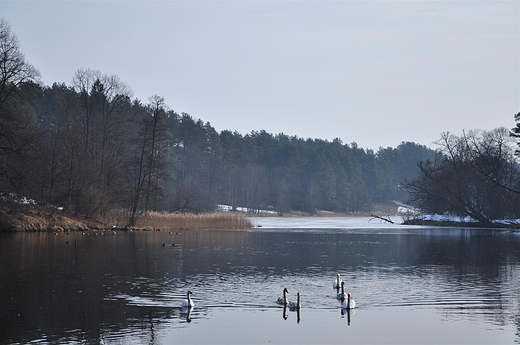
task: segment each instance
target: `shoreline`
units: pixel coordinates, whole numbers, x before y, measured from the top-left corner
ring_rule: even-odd
[[[154,212],[140,219],[135,226],[130,227],[121,225],[123,221],[114,219],[103,221],[96,219],[89,219],[68,215],[54,206],[36,203],[22,203],[3,201],[0,205],[0,232],[58,232],[81,231],[108,231],[112,230],[135,231],[171,231],[187,229],[213,230],[224,229],[252,229],[256,227],[248,219],[258,217],[274,218],[337,217],[371,217],[406,225],[418,225],[444,227],[461,227],[485,229],[495,229],[520,231],[520,224],[514,223],[495,223],[491,225],[474,222],[464,222],[435,220],[409,219],[394,222],[394,218],[403,218],[388,205],[376,205],[377,211],[369,212],[343,213],[324,211],[319,211],[312,215],[301,212],[292,212],[281,215],[248,214],[233,212],[216,212],[197,215],[191,214],[178,214],[162,212]]]
[[[47,232],[100,231],[175,231],[189,229],[213,230],[218,229],[252,229],[253,225],[244,214],[234,213],[209,213],[196,215],[192,214],[151,213],[144,217],[140,218],[135,226],[122,225],[128,217],[113,217],[109,220],[90,219],[69,215],[55,207],[48,205],[36,203],[19,203],[2,201],[0,205],[0,232],[8,233],[17,232]]]
[[[445,221],[424,220],[418,219],[409,220],[403,221],[402,225],[422,225],[427,226],[450,227],[462,227],[469,228],[488,229],[515,230],[520,231],[520,224],[512,224],[494,223],[490,226],[489,224],[484,224],[477,222],[467,222]]]

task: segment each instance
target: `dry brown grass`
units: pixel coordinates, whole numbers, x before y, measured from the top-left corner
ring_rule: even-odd
[[[150,212],[143,216],[137,219],[136,228],[147,229],[161,229],[165,230],[188,229],[248,229],[253,227],[246,215],[241,213],[215,213],[193,214],[170,213],[164,212]]]
[[[127,225],[130,218],[130,211],[123,209],[114,209],[106,212],[102,215],[96,215],[95,218],[99,223],[105,224],[106,227],[110,227],[115,226],[119,228],[123,228]]]
[[[85,230],[88,228],[87,224],[81,221],[67,217],[55,208],[43,205],[35,204],[22,204],[3,202],[0,205],[0,231],[53,231],[57,232],[66,231]]]
[[[52,231],[56,232],[67,231],[78,231],[110,229],[114,228],[125,229],[131,214],[125,210],[113,210],[106,213],[102,216],[92,217],[88,219],[71,217],[53,207],[37,204],[22,204],[0,200],[0,232],[7,231]],[[131,228],[135,230],[169,230],[192,229],[248,229],[253,227],[246,215],[239,213],[226,213],[186,214],[159,212],[150,212],[138,217],[136,225]]]

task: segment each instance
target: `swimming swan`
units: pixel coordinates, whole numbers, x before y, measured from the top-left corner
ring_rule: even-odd
[[[189,289],[187,292],[187,298],[183,300],[182,301],[182,307],[185,308],[190,308],[194,307],[194,303],[192,299],[191,298],[192,293]]]
[[[341,285],[341,292],[337,293],[337,294],[336,298],[342,301],[346,299],[347,298],[347,294],[344,291],[344,283],[342,280]]]
[[[348,293],[347,295],[347,299],[343,300],[342,305],[343,308],[347,310],[349,310],[354,309],[356,304],[354,300],[351,297],[351,293]]]
[[[298,291],[297,296],[297,300],[296,302],[292,301],[289,302],[288,306],[290,311],[295,311],[300,309],[301,305],[300,297],[300,293]]]
[[[283,299],[282,297],[278,297],[277,302],[277,304],[283,305],[287,305],[288,303],[287,295],[288,291],[287,288],[284,288],[283,293]]]
[[[336,279],[333,283],[333,288],[335,289],[339,289],[342,281],[340,278],[340,274],[339,273],[336,275]]]

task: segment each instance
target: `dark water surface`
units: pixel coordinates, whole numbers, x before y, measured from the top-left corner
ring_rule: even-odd
[[[253,222],[262,226],[250,231],[202,231],[186,230],[179,233],[158,232],[76,233],[54,235],[47,233],[0,234],[0,343],[121,344],[248,344],[385,343],[406,344],[503,344],[520,343],[520,233],[506,231],[451,228],[410,227],[369,222],[367,218],[314,218],[294,219],[260,218]],[[358,305],[354,311],[343,310],[331,285],[338,272]],[[299,312],[286,311],[275,303],[286,286],[291,300],[301,293],[303,306]],[[188,289],[192,290],[195,308],[183,311],[180,304]]]

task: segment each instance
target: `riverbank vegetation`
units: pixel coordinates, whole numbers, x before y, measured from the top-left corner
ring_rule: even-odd
[[[186,213],[151,212],[138,218],[136,224],[131,227],[127,227],[128,210],[115,210],[106,213],[104,218],[90,219],[68,215],[62,210],[52,205],[39,203],[33,200],[12,195],[8,196],[0,195],[0,232],[30,231],[57,232],[71,231],[126,230],[139,230],[143,231],[154,230],[173,231],[191,229],[248,229],[253,227],[246,214],[237,212],[192,214]]]
[[[0,131],[0,191],[17,193],[42,202],[62,207],[67,214],[91,220],[105,219],[116,210],[125,210],[127,227],[139,224],[141,218],[153,212],[186,213],[200,214],[215,211],[215,205],[222,204],[254,210],[269,210],[281,215],[294,211],[314,216],[318,211],[349,213],[369,212],[373,204],[404,198],[405,194],[399,188],[399,181],[417,176],[417,161],[434,157],[434,151],[422,145],[404,142],[396,148],[362,149],[354,142],[347,144],[338,139],[331,141],[255,131],[245,135],[229,130],[218,132],[209,123],[170,109],[161,96],[153,95],[145,102],[132,98],[131,88],[116,76],[89,69],[78,69],[72,77],[72,84],[55,83],[51,86],[41,85],[38,71],[26,61],[8,23],[2,19],[0,26],[1,49],[9,43],[11,48],[2,52],[0,64],[0,114],[2,125]]]
[[[253,227],[246,213],[240,212],[211,212],[195,214],[193,213],[186,213],[158,211],[151,211],[138,217],[134,225],[128,228],[127,224],[130,210],[120,209],[105,213],[105,216],[100,220],[104,224],[112,224],[115,228],[120,228],[144,230],[172,230],[195,229],[249,229]]]
[[[443,134],[437,143],[439,147],[438,153],[434,160],[420,161],[419,166],[419,176],[407,182],[403,187],[410,192],[410,202],[421,211],[415,214],[407,223],[414,224],[428,220],[422,214],[450,215],[445,218],[467,218],[469,223],[491,227],[499,225],[517,226],[520,218],[520,167],[516,157],[519,153],[514,139],[515,129],[511,132],[504,128],[498,128],[491,131],[471,131],[460,136],[449,133]],[[520,114],[516,114],[515,119],[520,122]]]
[[[159,212],[149,212],[146,216],[140,218],[136,225],[139,228],[170,229],[174,223],[176,229],[248,229],[253,227],[253,226],[246,214],[234,212],[232,213],[211,213],[195,214]]]
[[[448,134],[443,135],[438,151],[410,142],[403,142],[395,148],[362,149],[354,141],[347,145],[338,139],[331,141],[255,131],[245,135],[230,130],[216,131],[210,123],[172,110],[160,95],[152,95],[145,103],[132,97],[131,89],[119,77],[90,69],[77,69],[70,85],[57,82],[50,86],[42,85],[38,70],[25,60],[18,42],[7,21],[0,18],[0,192],[17,194],[62,208],[60,215],[106,225],[113,223],[110,219],[117,213],[117,223],[125,227],[142,226],[153,220],[160,224],[183,221],[165,215],[190,214],[199,215],[213,212],[218,204],[230,205],[231,209],[268,210],[280,215],[297,212],[307,215],[329,212],[348,214],[371,213],[373,205],[408,199],[423,212],[452,212],[468,215],[484,223],[500,216],[509,217],[520,216],[518,167],[512,156],[506,138],[508,134],[505,129],[465,135],[462,139]],[[195,221],[197,216],[183,216]],[[208,221],[219,225],[219,219]]]

